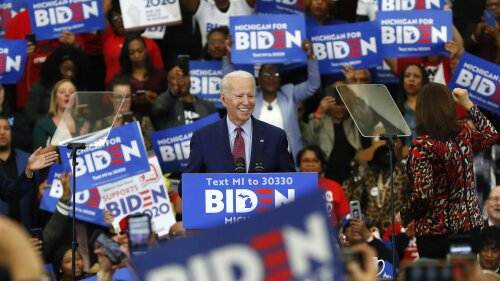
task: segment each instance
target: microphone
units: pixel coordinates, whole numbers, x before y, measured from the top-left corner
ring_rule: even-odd
[[[246,171],[246,163],[244,158],[240,157],[235,160],[235,173],[245,173]]]
[[[256,160],[255,167],[255,173],[263,173],[264,171],[264,163],[261,158],[257,158]]]

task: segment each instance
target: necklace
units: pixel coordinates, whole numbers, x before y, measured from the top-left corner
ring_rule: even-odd
[[[379,174],[377,186],[378,190],[378,194],[376,198],[377,207],[380,209],[382,208],[385,200],[386,194],[386,190],[389,185],[390,181],[390,177],[388,177],[384,185],[383,181],[383,177],[382,174],[383,173]]]
[[[270,112],[271,111],[273,110],[273,106],[270,104],[268,104],[267,108]]]

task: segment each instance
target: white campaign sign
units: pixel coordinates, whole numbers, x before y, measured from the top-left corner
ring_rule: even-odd
[[[123,21],[125,29],[141,29],[153,26],[166,25],[179,23],[182,19],[180,11],[179,0],[120,0],[120,4],[122,13]]]
[[[173,207],[171,204],[158,160],[156,156],[150,156],[148,159],[151,168],[149,172],[115,182],[99,187],[99,193],[101,197],[99,208],[109,210],[114,217],[113,226],[117,227],[119,222],[129,214],[140,213],[144,213],[151,216],[153,229],[160,237],[168,234],[170,228],[175,222],[175,218],[173,212]]]
[[[144,37],[152,39],[163,39],[166,30],[166,26],[164,25],[162,26],[156,26],[147,28],[142,34],[142,37]]]

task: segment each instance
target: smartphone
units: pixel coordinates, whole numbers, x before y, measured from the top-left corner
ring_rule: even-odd
[[[36,35],[34,33],[30,33],[25,35],[25,39],[30,42],[34,45],[36,44]]]
[[[126,112],[122,114],[122,119],[124,123],[128,123],[133,122],[133,113],[131,112]]]
[[[467,256],[472,254],[472,248],[470,242],[470,236],[464,235],[453,235],[451,236],[450,237],[450,248],[449,252],[451,256]]]
[[[149,247],[152,234],[150,216],[146,214],[134,214],[127,217],[128,224],[129,242],[129,247],[131,256],[135,256],[140,255],[146,253]]]
[[[190,58],[189,55],[178,55],[177,58],[177,66],[180,67],[183,73],[183,75],[189,75],[189,70],[190,70],[189,66],[189,62]]]
[[[137,90],[135,93],[136,96],[144,96],[146,91],[144,90]]]
[[[100,248],[109,260],[114,264],[120,263],[122,259],[126,257],[125,253],[120,249],[120,244],[119,244],[113,240],[107,235],[102,232],[95,232],[92,240],[94,241],[94,248]]]
[[[486,24],[492,26],[492,27],[496,27],[495,11],[493,10],[485,9],[483,12],[483,14],[485,21]]]
[[[355,201],[350,201],[350,216],[353,218],[361,219],[361,214],[362,214],[361,210],[361,206],[359,200],[353,200]]]

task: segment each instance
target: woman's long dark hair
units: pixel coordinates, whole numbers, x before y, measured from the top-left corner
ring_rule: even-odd
[[[138,40],[143,43],[146,54],[145,57],[145,64],[148,75],[154,72],[154,68],[152,63],[147,54],[147,50],[146,43],[143,37],[139,34],[128,34],[122,46],[119,60],[121,68],[121,73],[131,76],[133,69],[132,63],[129,56],[129,46],[131,42],[135,40]]]
[[[42,67],[40,75],[42,85],[47,89],[51,89],[55,83],[63,79],[59,69],[60,65],[64,62],[68,60],[72,61],[75,67],[74,71],[74,75],[71,80],[78,89],[85,89],[87,85],[88,61],[87,57],[83,51],[79,48],[66,45],[63,45],[55,50],[52,54],[48,56]]]
[[[445,141],[456,136],[460,130],[454,100],[450,91],[445,85],[432,82],[422,87],[418,94],[415,113],[416,129],[418,135],[428,135],[432,138],[441,141]]]

